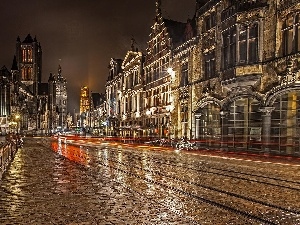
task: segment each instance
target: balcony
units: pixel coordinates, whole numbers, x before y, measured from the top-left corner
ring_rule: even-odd
[[[228,70],[223,72],[223,78],[222,85],[223,87],[232,88],[239,86],[252,86],[259,81],[262,74],[262,65],[260,64],[252,64],[254,65],[237,66]]]

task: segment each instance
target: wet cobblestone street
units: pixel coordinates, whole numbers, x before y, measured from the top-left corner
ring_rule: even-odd
[[[143,149],[123,145],[84,140],[69,141],[32,138],[26,139],[24,147],[18,151],[9,169],[4,175],[0,185],[0,224],[143,224],[290,224],[300,224],[300,166],[292,163],[275,163],[243,158],[238,159],[180,152]]]

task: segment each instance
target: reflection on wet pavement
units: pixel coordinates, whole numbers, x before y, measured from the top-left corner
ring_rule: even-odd
[[[214,157],[170,151],[152,151],[140,148],[129,149],[120,144],[112,144],[87,141],[75,141],[70,144],[67,140],[61,139],[55,140],[27,139],[24,148],[19,150],[14,161],[2,180],[0,187],[0,224],[178,224],[300,224],[300,192],[299,166],[256,162],[249,160],[232,160],[221,157]]]

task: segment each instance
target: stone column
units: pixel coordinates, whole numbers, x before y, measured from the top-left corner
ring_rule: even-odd
[[[227,140],[228,132],[228,115],[231,113],[228,111],[220,111],[221,123],[221,150],[227,150],[228,146],[228,138]]]
[[[270,145],[271,127],[271,115],[272,111],[276,108],[272,107],[262,107],[264,108],[260,108],[260,110],[262,113],[262,150],[263,151],[266,153],[269,153],[270,151]]]
[[[199,139],[199,132],[200,120],[201,114],[196,114],[195,117],[196,122],[195,131],[195,139]]]
[[[196,137],[195,138],[196,128],[196,122],[195,113],[192,112],[191,117],[191,126],[190,130],[191,128],[190,133],[190,139],[195,139]]]

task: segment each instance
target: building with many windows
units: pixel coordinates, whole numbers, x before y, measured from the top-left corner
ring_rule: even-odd
[[[16,51],[16,56],[17,64],[19,72],[18,80],[22,82],[33,94],[33,95],[37,95],[38,91],[38,86],[41,82],[42,74],[42,51],[40,43],[37,41],[36,37],[33,39],[29,33],[21,43],[20,37],[17,38]]]
[[[124,60],[120,59],[111,58],[109,65],[109,73],[106,85],[106,107],[107,117],[106,126],[106,130],[105,134],[109,136],[115,136],[119,134],[121,124],[120,122],[122,118],[121,111],[122,91],[123,79],[124,81],[122,70],[122,65],[123,61]]]
[[[300,155],[300,107],[299,103],[300,89],[299,65],[300,37],[300,2],[291,0],[196,0],[196,13],[193,19],[183,23],[165,19],[161,14],[161,1],[156,0],[156,15],[149,38],[147,51],[143,65],[143,89],[139,86],[138,90],[143,90],[144,97],[141,101],[142,107],[140,111],[142,136],[147,137],[172,137],[177,138],[186,137],[198,142],[200,146],[207,148],[219,148],[226,149],[260,151],[281,154]],[[137,118],[129,111],[138,112],[136,108],[129,108],[137,102],[127,97],[135,96],[135,88],[124,89],[124,78],[128,73],[125,66],[123,71],[119,70],[117,74],[107,82],[108,114],[119,121],[120,128],[136,124]]]
[[[184,32],[186,27],[186,23],[179,22],[167,19],[162,16],[161,9],[161,1],[156,1],[156,14],[154,22],[151,28],[151,33],[149,37],[147,52],[143,66],[144,76],[144,104],[143,109],[145,116],[144,124],[146,136],[161,138],[177,135],[171,129],[171,117],[170,115],[174,107],[173,103],[171,84],[172,80],[170,70],[168,70],[173,64],[173,59],[174,49],[183,43]]]
[[[85,86],[81,88],[80,95],[80,114],[84,113],[90,110],[90,97],[89,88],[86,86]]]
[[[0,69],[0,83],[1,87],[0,92],[0,130],[1,128],[0,134],[4,134],[8,132],[9,130],[9,118],[11,114],[11,107],[10,96],[12,92],[13,94],[13,86],[10,84],[14,81],[12,75],[8,69],[4,66]]]
[[[142,52],[138,51],[138,49],[134,47],[134,39],[132,39],[131,49],[127,53],[122,64],[122,75],[121,88],[117,92],[119,102],[117,104],[121,116],[120,121],[120,135],[122,136],[139,137],[143,136],[143,118],[142,114],[143,106],[143,96],[144,92],[143,85],[143,68],[144,56]]]
[[[55,91],[56,102],[57,120],[57,128],[60,129],[65,130],[67,127],[67,83],[66,79],[62,76],[62,69],[60,65],[59,65],[58,69],[58,73],[56,77],[56,81],[55,86],[56,90]]]
[[[16,48],[16,54],[14,59],[12,68],[11,72],[15,78],[15,85],[17,86],[15,90],[12,106],[12,114],[20,115],[20,129],[27,132],[36,133],[39,129],[40,120],[41,116],[38,111],[38,99],[39,89],[41,84],[42,72],[42,51],[40,43],[37,41],[36,37],[33,39],[29,33],[22,42],[19,36],[17,39]]]
[[[190,82],[194,89],[197,100],[191,112],[195,118],[192,134],[206,146],[237,149],[244,149],[270,151],[282,154],[300,154],[299,143],[299,85],[298,81],[299,65],[299,60],[297,43],[300,41],[298,35],[298,19],[300,4],[294,1],[254,0],[235,1],[231,0],[224,1],[212,0],[197,9],[197,18],[199,39],[198,46],[199,55],[194,60],[199,68],[199,73],[194,73],[193,78]]]
[[[87,86],[83,86],[80,91],[80,125],[78,126],[86,128],[89,124],[88,125],[89,120],[87,118],[89,117],[88,113],[89,114],[91,106],[91,100],[90,96],[89,89]]]
[[[66,101],[66,89],[64,85],[64,92],[57,91],[56,87],[60,85],[61,81],[65,86],[65,80],[61,78],[61,68],[57,77],[51,74],[47,83],[41,83],[42,75],[41,71],[42,65],[42,53],[41,46],[37,39],[28,34],[23,42],[18,36],[16,46],[16,54],[13,60],[12,66],[10,72],[4,66],[1,71],[0,82],[3,87],[0,93],[0,109],[1,123],[6,123],[0,125],[6,129],[0,129],[4,133],[17,131],[26,134],[48,134],[54,132],[59,125],[60,109],[59,105],[55,100],[61,100],[64,109],[64,113],[66,113]],[[60,93],[63,93],[63,100],[60,96]]]

